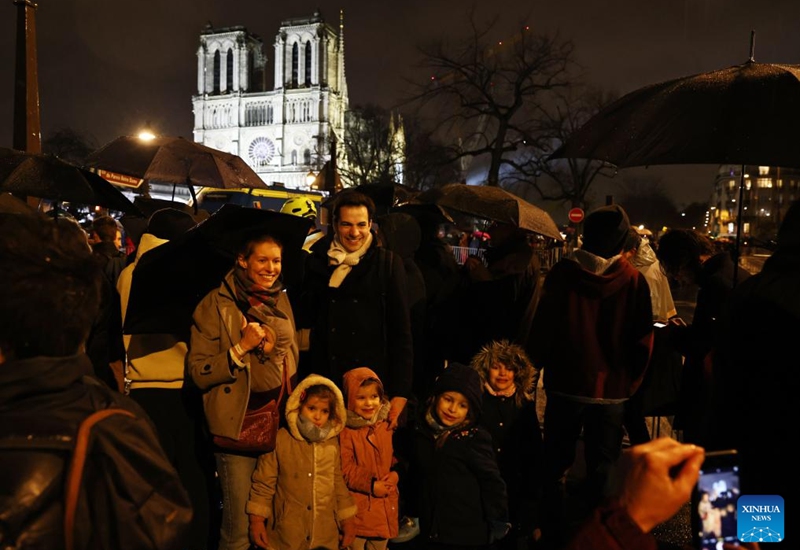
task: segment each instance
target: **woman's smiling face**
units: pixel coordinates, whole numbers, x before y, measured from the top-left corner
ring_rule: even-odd
[[[246,258],[242,254],[238,257],[237,261],[239,265],[245,272],[247,277],[253,282],[265,288],[271,288],[280,275],[282,267],[282,250],[280,245],[273,241],[264,241],[253,246],[251,252]]]

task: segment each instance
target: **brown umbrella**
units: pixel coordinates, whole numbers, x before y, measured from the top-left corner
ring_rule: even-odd
[[[23,214],[34,214],[36,211],[24,201],[8,193],[0,193],[0,213]]]
[[[485,186],[474,186],[458,183],[454,183],[422,192],[414,198],[412,202],[434,204],[446,210],[450,210],[480,218],[513,225],[525,230],[558,240],[563,240],[560,231],[552,218],[546,211],[499,187]]]
[[[232,189],[241,188],[268,188],[258,175],[241,157],[178,137],[157,137],[147,141],[133,136],[123,136],[115,139],[91,154],[87,159],[86,166],[93,169],[111,172],[110,178],[120,175],[157,183],[188,186],[192,191],[194,187],[206,187]]]
[[[98,175],[48,154],[35,154],[0,147],[0,191],[90,206],[98,205],[121,212],[142,215],[128,198],[112,185]]]

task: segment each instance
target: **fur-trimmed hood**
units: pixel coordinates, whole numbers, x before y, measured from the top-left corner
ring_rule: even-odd
[[[301,397],[307,388],[317,385],[323,385],[329,387],[332,391],[335,397],[336,403],[330,405],[335,410],[336,420],[331,414],[331,429],[328,435],[325,439],[331,439],[337,436],[344,429],[347,416],[347,414],[342,393],[336,385],[329,379],[315,374],[310,374],[300,382],[292,392],[287,401],[286,408],[286,417],[288,430],[295,439],[304,440],[297,426],[300,406],[301,402]]]
[[[483,346],[479,352],[472,358],[471,365],[479,374],[484,384],[488,383],[490,366],[499,361],[515,371],[514,380],[517,390],[517,402],[521,405],[522,399],[533,400],[540,373],[539,369],[535,368],[524,349],[520,346],[512,343],[507,340],[500,340],[491,342]]]

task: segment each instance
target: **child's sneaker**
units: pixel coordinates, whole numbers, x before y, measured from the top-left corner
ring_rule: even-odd
[[[418,518],[413,518],[406,516],[400,518],[398,535],[389,541],[393,543],[403,543],[411,540],[417,536],[420,532]]]

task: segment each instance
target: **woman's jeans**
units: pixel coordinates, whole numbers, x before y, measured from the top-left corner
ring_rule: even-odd
[[[246,550],[250,547],[249,534],[249,519],[245,509],[248,499],[252,480],[252,476],[257,464],[257,458],[253,457],[221,453],[215,453],[218,474],[220,481],[223,503],[219,550]]]

